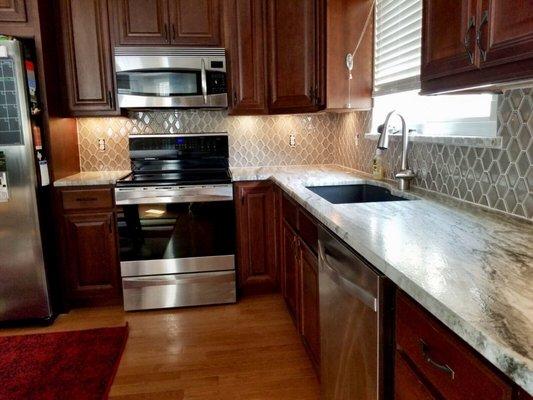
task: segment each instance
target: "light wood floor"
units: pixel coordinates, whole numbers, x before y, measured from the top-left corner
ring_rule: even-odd
[[[110,395],[111,399],[145,399],[261,400],[318,400],[319,386],[310,363],[282,300],[279,294],[245,298],[236,305],[128,313],[117,307],[72,310],[68,315],[61,315],[50,328],[1,329],[0,335],[73,330],[122,325],[127,321],[130,327],[130,335]]]

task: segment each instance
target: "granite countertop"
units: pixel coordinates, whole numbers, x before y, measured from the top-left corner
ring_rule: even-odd
[[[130,174],[132,171],[123,170],[121,171],[105,171],[85,172],[81,172],[55,181],[54,184],[55,187],[84,186],[110,185],[114,185],[116,181]]]
[[[432,195],[416,189],[409,196],[419,198],[415,201],[348,204],[333,205],[304,187],[306,186],[370,182],[393,189],[392,193],[400,193],[384,182],[373,181],[369,176],[347,168],[331,165],[286,167],[232,168],[233,181],[272,179],[313,215],[423,306],[494,365],[527,391],[533,395],[533,223],[487,211],[479,207],[462,205],[443,196]]]

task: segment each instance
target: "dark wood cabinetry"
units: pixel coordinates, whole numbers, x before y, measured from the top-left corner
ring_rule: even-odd
[[[97,187],[95,188],[74,188],[64,189],[59,192],[58,199],[61,205],[61,212],[63,216],[63,223],[61,231],[62,253],[63,297],[69,307],[120,304],[121,300],[121,283],[119,267],[115,216],[113,205],[112,189],[108,187]]]
[[[0,22],[26,22],[27,18],[25,0],[0,0]]]
[[[289,310],[301,335],[304,344],[317,373],[320,373],[320,333],[319,310],[318,273],[318,258],[316,252],[318,245],[318,233],[317,222],[308,215],[304,210],[284,194],[281,203],[281,217],[283,221],[281,273],[282,292]]]
[[[402,292],[398,292],[396,306],[396,399],[425,398],[431,399],[468,400],[480,399],[493,400],[511,400],[513,395],[513,388],[507,381],[484,360],[437,320]]]
[[[239,289],[243,294],[272,292],[278,289],[278,270],[276,264],[276,236],[275,213],[275,201],[273,184],[268,182],[243,182],[235,184],[235,195],[237,222],[237,244]]]
[[[374,2],[370,0],[327,0],[327,7],[327,80],[326,109],[331,110],[343,110],[347,109],[362,110],[369,110],[372,106],[373,70],[373,47],[374,37],[373,12]],[[351,80],[345,62],[347,54],[353,54],[360,40],[360,44],[354,56],[354,64]],[[367,17],[369,22],[365,27]]]
[[[475,88],[481,86],[486,90],[488,85],[497,88],[507,82],[533,79],[533,3],[527,0],[520,0],[511,2],[503,0],[461,0],[455,7],[450,7],[449,2],[442,0],[424,0],[422,48],[421,84],[423,93],[434,93]]]
[[[169,0],[170,21],[171,33],[171,43],[179,45],[218,46],[221,44],[220,22],[220,8],[218,0]]]
[[[300,258],[299,250],[298,237],[290,225],[286,221],[283,223],[282,244],[282,267],[281,282],[282,292],[288,308],[297,326],[299,326],[299,256]]]
[[[117,24],[115,39],[116,45],[166,45],[191,46],[221,46],[221,13],[219,0],[111,0],[112,13],[115,17]]]
[[[450,7],[449,1],[443,0],[429,0],[424,3],[423,49],[422,76],[427,79],[476,69],[476,61],[478,54],[475,49],[476,45],[476,0],[461,0],[455,7]]]
[[[228,0],[226,8],[226,40],[231,72],[230,115],[245,115],[268,114],[267,97],[266,60],[266,31],[265,22],[266,4],[265,0]]]
[[[484,68],[533,58],[533,3],[528,0],[511,1],[505,0],[478,0],[481,5],[479,25],[480,29],[479,39],[480,67]]]
[[[308,352],[318,374],[320,367],[320,329],[319,306],[318,275],[318,259],[316,254],[302,241],[300,241],[300,303],[301,307],[300,316],[300,331]]]
[[[169,13],[167,0],[112,0],[113,10],[116,17],[118,37],[117,38],[117,44],[122,45],[150,45],[167,44],[169,39],[169,29],[168,25],[169,17]]]
[[[269,108],[271,113],[313,112],[324,108],[325,67],[324,62],[324,40],[323,27],[325,23],[325,5],[324,0],[301,0],[295,1],[273,0],[267,2],[267,19],[269,82]]]
[[[110,46],[107,4],[107,0],[79,0],[75,1],[61,0],[60,3],[62,35],[65,67],[65,83],[68,113],[73,116],[108,115],[118,114],[116,106],[112,62],[112,55]]]
[[[68,283],[68,294],[71,304],[78,305],[93,305],[99,303],[104,304],[119,297],[120,293],[120,278],[117,273],[117,263],[114,212],[105,212],[103,213],[79,214],[65,215],[66,250],[68,263],[67,279]]]

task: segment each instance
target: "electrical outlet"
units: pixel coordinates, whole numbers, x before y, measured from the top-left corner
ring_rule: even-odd
[[[98,146],[99,150],[103,152],[106,151],[106,143],[105,139],[98,139]]]
[[[294,133],[290,133],[289,138],[289,146],[291,147],[295,147],[296,145],[296,135]]]

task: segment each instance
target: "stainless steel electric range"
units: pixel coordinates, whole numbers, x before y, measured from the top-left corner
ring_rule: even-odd
[[[224,134],[195,134],[173,135],[153,135],[130,136],[129,142],[132,174],[118,182],[115,192],[124,301],[125,310],[139,310],[236,302],[235,268],[235,215],[231,179],[228,162],[228,137]]]

